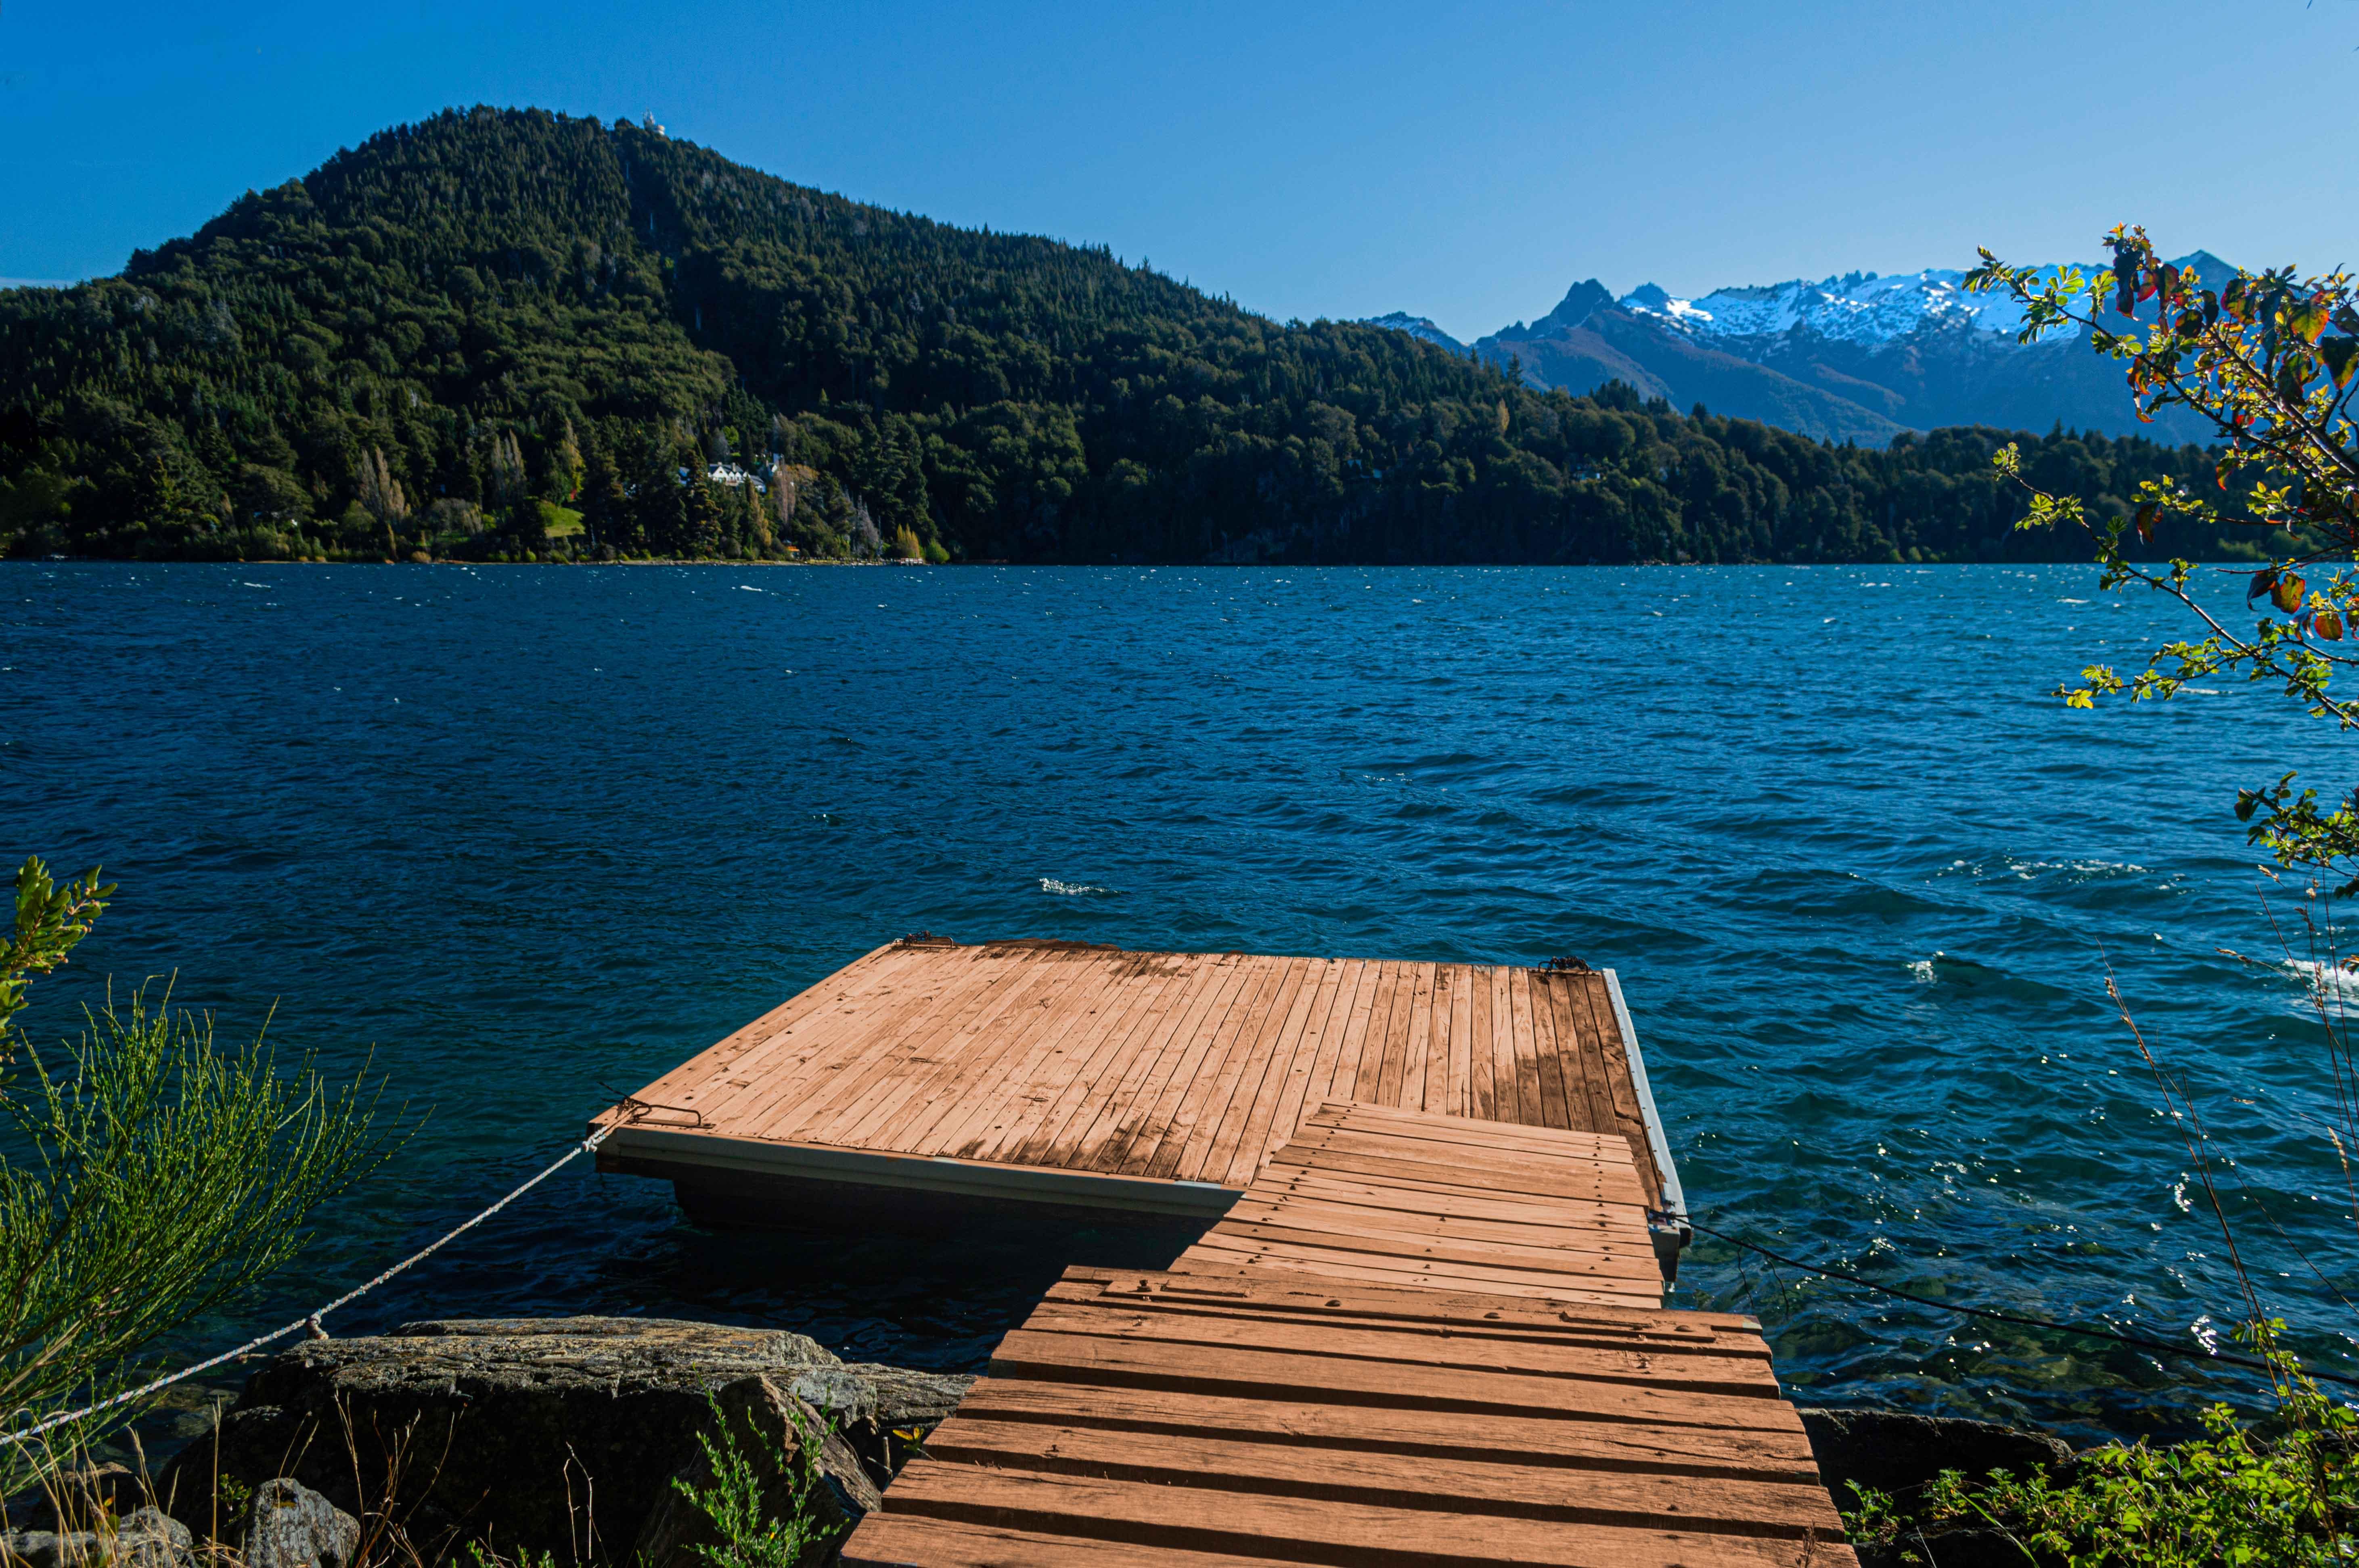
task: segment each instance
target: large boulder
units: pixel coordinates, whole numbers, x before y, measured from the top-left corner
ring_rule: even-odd
[[[2071,1445],[2050,1434],[1984,1422],[1864,1407],[1802,1409],[1799,1413],[1824,1482],[1839,1508],[1853,1509],[1858,1502],[1850,1484],[1889,1494],[1906,1519],[1927,1485],[1946,1469],[1980,1478],[1995,1469],[2062,1476],[2073,1461]],[[2024,1553],[2009,1535],[1989,1529],[1962,1528],[1927,1536],[1911,1525],[1890,1550],[1860,1549],[1861,1568],[1902,1568],[1908,1563],[1937,1563],[1940,1568],[2025,1568]]]
[[[293,1479],[279,1476],[265,1483],[252,1497],[240,1555],[243,1568],[355,1568],[364,1534],[358,1520]]]
[[[799,1401],[842,1436],[821,1453],[840,1503],[856,1510],[889,1476],[895,1429],[929,1428],[950,1412],[973,1379],[845,1362],[799,1334],[659,1319],[579,1317],[561,1319],[437,1320],[408,1325],[384,1337],[307,1341],[258,1369],[214,1432],[175,1457],[158,1484],[166,1509],[201,1535],[227,1541],[250,1491],[277,1477],[292,1478],[376,1531],[397,1533],[428,1562],[440,1562],[461,1541],[482,1541],[500,1552],[551,1552],[561,1563],[614,1558],[637,1541],[674,1476],[701,1455],[695,1435],[710,1426],[713,1399],[751,1379]]]
[[[1854,1498],[1848,1483],[1897,1495],[1912,1493],[1946,1469],[1979,1477],[1998,1467],[2024,1475],[2034,1471],[2055,1473],[2072,1460],[2071,1445],[2052,1435],[1984,1422],[1865,1407],[1802,1408],[1799,1414],[1824,1482],[1841,1506],[1852,1506]]]

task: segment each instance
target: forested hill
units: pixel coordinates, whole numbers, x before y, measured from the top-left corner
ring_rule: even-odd
[[[384,133],[300,179],[241,200],[194,236],[135,256],[122,276],[66,288],[0,291],[0,547],[123,557],[923,554],[935,559],[1406,561],[1980,559],[2081,554],[2076,541],[2012,533],[2021,503],[1987,471],[1997,431],[1941,431],[1881,450],[1826,446],[1749,422],[1683,415],[1612,386],[1587,399],[1535,391],[1400,332],[1343,322],[1277,324],[1098,249],[946,226],[790,185],[647,127],[477,107]],[[2028,440],[2035,477],[2114,509],[2139,476],[2210,471],[2195,449],[2059,434]]]

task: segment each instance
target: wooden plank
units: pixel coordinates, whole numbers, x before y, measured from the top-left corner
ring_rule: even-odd
[[[1510,977],[1516,1020],[1519,1100],[1533,1125],[1562,1127],[1560,1098],[1550,1093],[1548,1058],[1553,1048],[1552,1032],[1547,1028],[1543,1008],[1534,995],[1531,970],[1517,968]]]
[[[1560,1226],[1493,1222],[1306,1198],[1273,1204],[1255,1198],[1249,1192],[1227,1211],[1226,1221],[1240,1225],[1289,1224],[1325,1230],[1339,1236],[1383,1237],[1407,1244],[1420,1241],[1487,1242],[1528,1248],[1537,1252],[1593,1252],[1609,1249],[1651,1257],[1651,1242],[1641,1213]]]
[[[1343,987],[1345,966],[1337,960],[1323,963],[1276,1091],[1262,1094],[1241,1136],[1234,1154],[1221,1179],[1230,1186],[1244,1186],[1258,1174],[1271,1151],[1285,1141],[1299,1124],[1308,1099],[1311,1077],[1318,1066]]]
[[[1457,1294],[1427,1287],[1351,1286],[1308,1275],[1292,1280],[1266,1272],[1192,1274],[1166,1271],[1151,1291],[1093,1288],[1086,1281],[1061,1281],[1044,1295],[1042,1308],[1054,1304],[1060,1322],[1093,1313],[1121,1323],[1154,1315],[1266,1325],[1270,1333],[1330,1328],[1403,1334],[1421,1338],[1529,1343],[1601,1353],[1625,1353],[1651,1360],[1701,1357],[1700,1365],[1745,1364],[1741,1379],[1750,1386],[1762,1385],[1773,1368],[1767,1344],[1756,1333],[1699,1328],[1681,1320],[1690,1314],[1654,1303],[1605,1307],[1492,1294]],[[1449,1305],[1446,1314],[1435,1315],[1437,1302]]]
[[[1563,1188],[1616,1187],[1630,1195],[1625,1201],[1643,1207],[1644,1194],[1627,1141],[1608,1134],[1593,1149],[1578,1152],[1471,1141],[1414,1130],[1383,1129],[1362,1118],[1340,1125],[1322,1118],[1305,1121],[1281,1148],[1360,1153],[1463,1171],[1485,1180],[1492,1174],[1553,1183]]]
[[[1561,1185],[1542,1185],[1547,1178],[1485,1171],[1480,1177],[1447,1162],[1418,1159],[1398,1152],[1369,1153],[1349,1147],[1333,1148],[1295,1140],[1276,1152],[1265,1170],[1276,1180],[1277,1173],[1298,1170],[1374,1178],[1386,1184],[1427,1190],[1443,1189],[1473,1195],[1636,1203],[1635,1182],[1626,1171],[1618,1173],[1605,1166],[1566,1176]]]
[[[1777,1382],[1767,1365],[1752,1357],[1706,1353],[1666,1354],[1643,1346],[1603,1346],[1566,1337],[1461,1333],[1440,1336],[1419,1325],[1298,1320],[1285,1315],[1163,1311],[1101,1297],[1093,1301],[1045,1300],[1016,1333],[1107,1337],[1132,1343],[1280,1351],[1362,1361],[1461,1368],[1689,1390],[1746,1399],[1778,1400]]]
[[[1788,1485],[1815,1485],[1820,1474],[1806,1435],[1799,1432],[1736,1432],[1543,1417],[1391,1411],[1365,1406],[1286,1401],[1225,1395],[985,1377],[973,1384],[957,1414],[1010,1421],[1057,1422],[1082,1419],[1103,1429],[1205,1434],[1263,1442],[1297,1442],[1323,1448],[1368,1449],[1401,1454],[1477,1458],[1510,1454],[1534,1467],[1647,1472],[1692,1479],[1737,1478]]]
[[[1635,1157],[1619,1130],[1603,1132],[1548,1129],[1408,1111],[1373,1105],[1329,1101],[1300,1119],[1303,1125],[1342,1128],[1397,1137],[1443,1141],[1482,1148],[1507,1149],[1533,1154],[1585,1160],[1604,1157],[1630,1164]]]
[[[1447,1098],[1440,1108],[1454,1118],[1473,1115],[1472,997],[1479,982],[1476,970],[1468,965],[1451,966]]]
[[[1449,1261],[1421,1260],[1389,1252],[1357,1252],[1323,1243],[1302,1245],[1244,1239],[1215,1232],[1209,1233],[1190,1249],[1189,1264],[1225,1262],[1242,1268],[1265,1268],[1372,1282],[1491,1291],[1541,1299],[1604,1295],[1629,1305],[1658,1304],[1661,1288],[1659,1276],[1645,1283],[1625,1275],[1586,1276],[1566,1271],[1534,1272]]]
[[[1093,1425],[1002,1421],[961,1412],[927,1437],[924,1451],[931,1459],[1038,1473],[1078,1475],[1173,1486],[1527,1519],[1800,1539],[1812,1532],[1840,1537],[1843,1527],[1823,1487],[1726,1478],[1702,1488],[1685,1476],[1533,1465],[1502,1453],[1478,1459],[1256,1442],[1221,1435],[1104,1430]]]
[[[1153,1541],[1131,1542],[970,1523],[956,1519],[884,1512],[868,1514],[846,1541],[838,1559],[844,1568],[1292,1568],[1302,1560],[1181,1550]]]
[[[1488,1119],[1496,1117],[1497,1101],[1492,1054],[1492,996],[1495,972],[1484,968],[1473,971],[1469,987],[1469,1027],[1467,1040],[1470,1062],[1470,1117]]]
[[[1476,1293],[1451,1294],[1419,1289],[1338,1292],[1325,1283],[1212,1281],[1171,1271],[1110,1270],[1075,1266],[1065,1271],[1059,1287],[1094,1288],[1107,1294],[1164,1294],[1230,1300],[1263,1310],[1341,1310],[1355,1314],[1388,1314],[1442,1326],[1462,1323],[1487,1326],[1500,1323],[1563,1324],[1589,1332],[1615,1332],[1718,1346],[1733,1338],[1767,1359],[1759,1321],[1742,1314],[1666,1309],[1553,1314],[1531,1307],[1528,1303],[1496,1300]]]
[[[1602,1276],[1628,1280],[1660,1293],[1660,1271],[1642,1231],[1635,1241],[1618,1238],[1584,1249],[1525,1244],[1482,1238],[1430,1238],[1325,1222],[1324,1217],[1289,1217],[1286,1218],[1240,1218],[1232,1214],[1217,1224],[1211,1234],[1224,1244],[1263,1243],[1381,1255],[1434,1264],[1462,1263],[1536,1274],[1570,1276],[1574,1283]]]
[[[1636,1191],[1636,1170],[1627,1142],[1609,1133],[1577,1153],[1567,1150],[1516,1147],[1503,1141],[1442,1136],[1420,1129],[1386,1127],[1365,1119],[1320,1119],[1305,1123],[1287,1146],[1314,1147],[1388,1155],[1475,1172],[1506,1173],[1585,1184],[1595,1178]]]
[[[993,1375],[1226,1392],[1386,1406],[1563,1415],[1729,1430],[1800,1430],[1794,1410],[1774,1396],[1743,1397],[1603,1380],[1511,1374],[1495,1370],[1386,1360],[1379,1362],[1255,1348],[1146,1343],[1112,1336],[1037,1333],[1020,1328],[1006,1336],[991,1361]]]
[[[921,1458],[911,1461],[893,1485],[889,1512],[1125,1541],[1175,1550],[1225,1551],[1311,1563],[1440,1565],[1458,1563],[1567,1568],[1798,1568],[1852,1561],[1847,1548],[1821,1542],[1525,1519],[1010,1470],[989,1470]]]
[[[1271,1323],[1388,1330],[1642,1353],[1651,1357],[1694,1356],[1747,1363],[1767,1373],[1772,1363],[1766,1345],[1756,1336],[1734,1334],[1693,1335],[1631,1329],[1625,1323],[1665,1314],[1658,1302],[1643,1300],[1603,1307],[1538,1297],[1482,1296],[1461,1299],[1486,1303],[1485,1311],[1440,1323],[1398,1307],[1404,1298],[1440,1296],[1431,1286],[1400,1289],[1354,1285],[1308,1274],[1289,1281],[1267,1271],[1248,1269],[1176,1276],[1174,1282],[1201,1287],[1194,1292],[1170,1288],[1143,1293],[1094,1291],[1077,1281],[1060,1281],[1044,1299],[1076,1308],[1226,1319],[1251,1317]],[[1286,1293],[1277,1302],[1242,1300],[1256,1284],[1265,1299],[1278,1290]]]
[[[1532,1124],[1538,1118],[1526,1114],[1522,1101],[1521,1053],[1518,1047],[1514,1009],[1513,969],[1503,965],[1491,970],[1495,1088],[1498,1103],[1497,1120],[1512,1124]]]
[[[1294,1169],[1353,1170],[1375,1184],[1446,1184],[1462,1190],[1543,1203],[1588,1201],[1621,1205],[1644,1213],[1647,1197],[1635,1169],[1625,1162],[1548,1162],[1534,1167],[1472,1150],[1456,1151],[1460,1158],[1451,1159],[1449,1146],[1371,1139],[1307,1129],[1271,1155],[1262,1179],[1280,1183]]]
[[[1504,1195],[1493,1198],[1477,1189],[1395,1178],[1378,1181],[1346,1173],[1279,1163],[1276,1155],[1251,1190],[1273,1198],[1316,1197],[1363,1206],[1546,1226],[1564,1217],[1568,1223],[1615,1218],[1631,1206],[1597,1200],[1545,1199]]]
[[[1412,998],[1413,1010],[1410,1032],[1404,1052],[1402,1082],[1398,1104],[1410,1110],[1425,1110],[1430,1083],[1434,1085],[1435,1099],[1439,1101],[1438,1074],[1433,1070],[1439,1029],[1446,1025],[1446,1013],[1440,990],[1441,965],[1427,963],[1419,965]]]

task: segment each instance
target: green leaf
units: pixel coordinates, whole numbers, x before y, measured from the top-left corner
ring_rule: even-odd
[[[2359,358],[2359,338],[2346,337],[2332,337],[2321,340],[2317,349],[2319,358],[2323,362],[2336,389],[2340,391],[2347,384],[2353,371],[2355,358]]]
[[[2321,296],[2289,306],[2284,313],[2285,329],[2310,344],[2316,342],[2328,323],[2329,314],[2325,297]]]

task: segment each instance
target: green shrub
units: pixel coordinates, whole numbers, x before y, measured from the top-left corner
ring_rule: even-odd
[[[714,1434],[700,1432],[697,1436],[713,1477],[711,1487],[697,1487],[682,1477],[674,1477],[674,1488],[707,1519],[719,1537],[719,1545],[698,1544],[692,1549],[712,1568],[798,1568],[811,1549],[823,1543],[832,1530],[817,1506],[825,1482],[819,1457],[827,1433],[808,1422],[798,1407],[788,1410],[796,1438],[783,1467],[784,1508],[765,1501],[778,1489],[775,1482],[766,1485],[765,1469],[742,1449],[717,1399],[708,1396]],[[748,1433],[757,1443],[761,1438],[749,1419]]]
[[[2359,1562],[2359,1412],[2321,1394],[2291,1357],[2274,1348],[2274,1324],[2252,1336],[2278,1368],[2277,1416],[2262,1425],[2241,1422],[2228,1405],[2215,1405],[2204,1414],[2201,1438],[2167,1446],[2114,1444],[2082,1454],[2068,1479],[1996,1470],[1979,1479],[1944,1471],[1909,1508],[1854,1484],[1859,1506],[1844,1512],[1851,1540],[1911,1563],[1939,1564],[1942,1533],[1962,1530],[1997,1530],[2013,1541],[2026,1563],[2059,1568],[2320,1568]]]

